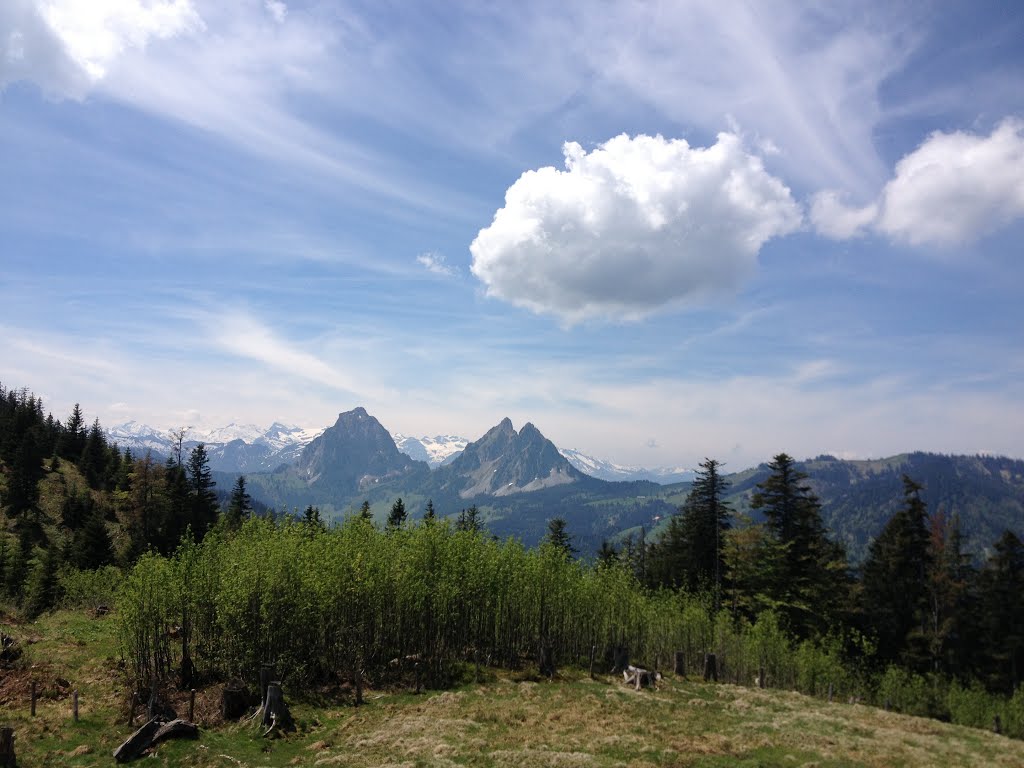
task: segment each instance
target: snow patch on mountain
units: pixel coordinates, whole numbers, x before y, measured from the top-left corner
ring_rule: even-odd
[[[647,468],[618,464],[590,456],[574,449],[559,449],[560,453],[578,470],[592,477],[609,481],[629,481],[646,480],[664,484],[692,481],[694,477],[693,471],[683,467],[669,467]]]
[[[399,450],[414,459],[427,462],[432,469],[439,466],[463,451],[470,441],[463,437],[452,435],[440,435],[432,437],[422,437],[418,438],[404,435],[400,433],[392,433],[392,438]]]

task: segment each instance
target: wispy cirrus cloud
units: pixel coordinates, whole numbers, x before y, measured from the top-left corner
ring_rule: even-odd
[[[449,264],[444,254],[436,252],[427,252],[421,254],[416,257],[416,262],[431,273],[447,277],[454,277],[458,272],[457,268]]]

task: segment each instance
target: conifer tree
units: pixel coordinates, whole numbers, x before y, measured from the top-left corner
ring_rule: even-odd
[[[456,521],[456,530],[460,531],[477,532],[482,528],[479,519],[479,512],[475,503],[468,508],[464,508],[460,513]]]
[[[216,495],[213,489],[215,485],[209,465],[205,444],[199,443],[190,453],[187,468],[188,472],[190,508],[188,521],[197,544],[216,520],[218,509]]]
[[[931,560],[929,525],[926,507],[920,495],[922,487],[907,476],[903,475],[904,496],[903,505],[892,517],[871,545],[863,569],[861,588],[861,602],[868,629],[874,629],[878,639],[877,654],[882,661],[900,661],[923,672],[928,666],[927,632],[929,611],[929,593],[928,576]]]
[[[97,417],[89,430],[82,453],[78,460],[79,466],[91,488],[98,489],[103,487],[108,461],[108,452],[106,440]]]
[[[225,524],[229,530],[237,530],[252,511],[251,496],[247,493],[245,477],[240,475],[232,489],[228,507],[225,514]]]
[[[82,527],[75,531],[72,541],[71,552],[71,561],[75,567],[84,570],[93,570],[109,564],[113,562],[113,548],[111,538],[108,532],[102,508],[98,507],[92,508]]]
[[[402,527],[407,517],[407,512],[403,501],[399,496],[393,504],[389,513],[386,525],[388,529],[396,529]]]
[[[1014,693],[1024,680],[1024,568],[1024,544],[1016,534],[1007,529],[995,545],[995,551],[986,563],[979,577],[979,609],[984,672],[986,681],[990,686],[1007,694]]]
[[[770,476],[758,486],[751,499],[751,509],[763,511],[768,530],[782,549],[781,567],[773,577],[771,596],[780,606],[792,630],[802,637],[825,631],[839,616],[845,603],[848,583],[845,553],[841,546],[826,537],[818,498],[804,482],[808,476],[797,470],[793,458],[782,452],[769,464]]]
[[[572,557],[576,551],[571,542],[571,537],[567,531],[567,524],[565,519],[560,517],[556,517],[549,520],[548,527],[548,532],[545,538],[546,542],[569,557]]]
[[[432,499],[428,499],[428,500],[423,518],[424,522],[428,524],[433,523],[436,519],[436,514]]]
[[[364,500],[360,508],[359,517],[364,520],[369,522],[373,521],[370,502],[368,500]]]
[[[721,476],[719,461],[706,459],[701,464],[686,500],[677,514],[670,519],[668,528],[662,538],[651,547],[649,567],[654,581],[663,585],[676,587],[683,586],[691,590],[709,587],[714,593],[716,610],[720,604],[724,570],[724,536],[730,525],[731,508],[724,498],[729,483]]]

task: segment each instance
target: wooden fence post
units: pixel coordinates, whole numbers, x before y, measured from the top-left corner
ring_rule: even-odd
[[[594,643],[591,648],[589,660],[589,675],[591,679],[595,679],[594,664],[595,666],[596,653],[597,647]]]
[[[79,719],[79,693],[76,688],[73,692],[73,720],[77,723]]]
[[[676,651],[674,657],[674,675],[681,677],[685,677],[686,672],[685,667],[685,651]]]
[[[34,717],[36,716],[37,688],[37,684],[36,680],[32,680],[31,685],[31,701],[30,708],[31,716]]]
[[[192,688],[190,692],[189,710],[188,719],[189,723],[194,722],[194,713],[196,693],[196,689]]]

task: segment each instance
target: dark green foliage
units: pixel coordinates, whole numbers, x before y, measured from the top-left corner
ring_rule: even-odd
[[[303,511],[302,521],[306,526],[314,528],[323,528],[324,524],[321,517],[320,508],[310,505]]]
[[[618,563],[620,552],[605,539],[597,553],[597,563],[604,567],[610,567]]]
[[[25,431],[18,441],[18,446],[12,458],[11,469],[7,482],[7,488],[3,500],[7,508],[7,514],[13,518],[37,516],[39,493],[38,484],[44,475],[43,460],[49,453],[40,437],[40,431],[34,427]]]
[[[225,524],[229,530],[237,530],[245,519],[252,513],[252,500],[250,495],[247,491],[245,477],[240,474],[232,490],[227,509],[224,516]],[[319,510],[316,517],[319,518]]]
[[[211,526],[215,523],[218,511],[218,505],[216,495],[213,489],[215,485],[209,465],[209,460],[204,444],[200,443],[191,451],[187,465],[189,497],[188,524],[197,541],[201,541]]]
[[[924,671],[930,667],[927,640],[929,612],[929,576],[931,559],[929,524],[926,507],[921,499],[921,486],[904,475],[904,506],[892,518],[870,547],[868,558],[864,565],[861,588],[861,606],[868,626],[878,637],[878,656],[881,661],[900,660],[914,669]]]
[[[72,412],[69,416],[57,444],[57,453],[63,458],[77,463],[81,458],[85,449],[88,436],[84,415],[79,404],[75,403]]]
[[[479,510],[475,504],[467,508],[462,509],[456,521],[456,530],[475,533],[482,529],[482,525],[479,519]]]
[[[725,574],[724,553],[725,534],[730,527],[731,506],[724,500],[729,485],[720,472],[720,463],[713,459],[706,459],[701,464],[686,500],[678,513],[671,518],[666,533],[651,547],[649,566],[652,582],[663,586],[684,587],[692,591],[702,588],[711,588],[716,597],[716,605],[720,605],[723,579]]]
[[[104,512],[100,507],[94,506],[90,511],[83,525],[74,531],[70,553],[71,563],[74,567],[84,570],[93,570],[112,563],[114,559],[112,542],[106,525]]]
[[[361,505],[360,510],[359,517],[365,521],[372,522],[373,518],[371,510],[371,506],[369,500],[364,500]]]
[[[794,459],[782,452],[769,465],[771,475],[759,484],[751,500],[751,508],[764,513],[767,529],[782,549],[777,572],[770,576],[770,594],[786,618],[788,625],[798,636],[805,637],[825,631],[838,618],[846,599],[847,588],[846,561],[842,548],[826,536],[819,500],[806,483],[807,476],[796,469]]]
[[[58,588],[58,572],[61,562],[60,551],[56,548],[49,548],[42,551],[31,569],[26,586],[26,595],[24,603],[25,613],[32,619],[56,604],[59,597]]]
[[[1007,530],[995,545],[995,550],[980,573],[978,599],[979,619],[984,655],[983,674],[990,687],[1009,693],[1017,689],[1024,679],[1024,545],[1016,534]]]
[[[566,526],[566,521],[562,518],[556,517],[549,520],[548,533],[546,542],[559,551],[570,557],[574,555],[576,551],[572,544],[572,538],[568,532]]]
[[[109,458],[109,450],[98,419],[95,419],[89,431],[78,464],[90,487],[97,489],[104,487],[106,481]]]
[[[400,496],[393,504],[389,513],[386,525],[388,529],[395,529],[399,528],[405,523],[407,516],[407,512],[403,501]]]
[[[434,522],[436,519],[436,514],[432,499],[428,499],[423,518],[424,522]]]

